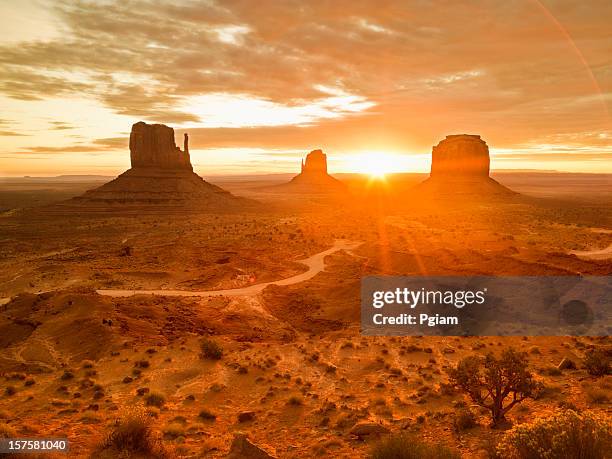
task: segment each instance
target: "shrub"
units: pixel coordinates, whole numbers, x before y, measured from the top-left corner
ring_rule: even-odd
[[[459,452],[442,445],[436,445],[423,442],[414,437],[404,434],[390,436],[373,446],[370,456],[371,459],[460,459]]]
[[[558,459],[605,459],[612,448],[612,421],[605,414],[600,415],[587,411],[579,414],[571,409],[546,418],[541,418],[529,423],[518,425],[507,432],[497,446],[499,456],[510,459],[528,459],[537,458]]]
[[[469,429],[477,426],[476,418],[474,414],[471,410],[467,409],[461,409],[456,411],[454,421],[454,426],[457,431],[461,431]]]
[[[596,404],[601,404],[609,402],[608,391],[598,388],[594,387],[587,389],[586,394],[587,399],[589,403]]]
[[[5,389],[5,395],[9,396],[13,396],[16,392],[16,388],[13,386],[7,386]]]
[[[480,356],[470,356],[461,360],[456,367],[449,370],[450,379],[453,384],[468,395],[473,402],[491,411],[492,425],[496,426],[505,420],[505,414],[513,407],[525,399],[533,396],[538,385],[533,381],[531,373],[527,370],[528,362],[526,353],[519,352],[512,348],[504,350],[500,358],[496,358],[493,353],[489,353],[483,360]],[[506,402],[507,397],[511,400]]]
[[[295,406],[299,406],[303,405],[303,399],[297,396],[292,396],[288,399],[287,403],[288,405]]]
[[[13,438],[18,437],[18,433],[17,432],[13,427],[9,425],[4,423],[0,423],[0,438]]]
[[[151,420],[144,412],[140,411],[129,412],[123,419],[117,421],[113,429],[101,444],[96,448],[91,457],[96,458],[139,457],[145,457],[153,459],[166,459],[171,457],[170,453],[166,450],[158,436],[153,430]]]
[[[153,392],[148,395],[145,399],[146,405],[149,406],[154,406],[160,408],[165,404],[165,397],[161,394]]]
[[[134,367],[139,368],[145,369],[150,367],[150,362],[147,360],[139,360],[134,363]]]
[[[69,370],[65,370],[60,379],[63,380],[69,380],[74,378],[74,374],[73,372]]]
[[[588,373],[594,376],[602,376],[611,374],[611,365],[610,363],[612,351],[599,348],[600,349],[591,349],[586,353],[584,363]]]
[[[199,418],[205,421],[215,421],[216,419],[216,415],[206,409],[202,409],[198,415]]]
[[[223,350],[221,346],[216,342],[212,340],[207,338],[203,338],[200,343],[200,347],[201,351],[200,357],[204,359],[219,360],[223,357]]]

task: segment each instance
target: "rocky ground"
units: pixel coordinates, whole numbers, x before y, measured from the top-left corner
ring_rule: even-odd
[[[548,413],[561,406],[610,413],[611,376],[595,377],[586,372],[583,362],[587,350],[611,345],[609,338],[436,337],[364,337],[359,334],[359,289],[361,276],[375,274],[420,275],[531,275],[612,274],[612,260],[573,254],[604,249],[612,244],[610,204],[571,205],[551,200],[435,204],[426,206],[400,200],[391,208],[379,205],[380,195],[368,195],[357,203],[287,202],[256,211],[175,215],[64,215],[32,210],[7,212],[0,219],[0,362],[0,423],[22,436],[68,436],[73,456],[88,456],[130,407],[142,404],[166,447],[180,457],[225,457],[236,434],[242,432],[257,446],[278,457],[365,457],[378,435],[406,431],[460,450],[465,457],[486,457],[486,449],[504,430],[489,428],[488,415],[448,385],[447,370],[464,356],[514,347],[527,353],[531,370],[545,387],[535,400],[528,400],[509,412],[509,421],[517,424]],[[353,252],[339,251],[326,258],[326,270],[305,282],[289,286],[271,286],[253,297],[174,298],[139,295],[126,298],[99,296],[96,288],[220,290],[290,277],[305,270],[297,261],[327,249],[337,238],[362,242]],[[222,348],[222,356],[202,356],[201,340],[210,339]],[[461,409],[474,411],[476,425],[470,428],[456,424]],[[564,357],[575,362],[577,369],[556,369]]]

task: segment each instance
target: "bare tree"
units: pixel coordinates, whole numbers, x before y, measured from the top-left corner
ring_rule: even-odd
[[[456,367],[449,371],[451,383],[468,395],[473,402],[491,411],[492,419],[492,425],[496,426],[505,420],[505,414],[513,407],[527,398],[533,398],[537,385],[531,374],[527,369],[528,365],[527,354],[519,352],[511,347],[503,352],[500,358],[496,358],[493,353],[489,353],[486,357],[470,356],[461,360]]]

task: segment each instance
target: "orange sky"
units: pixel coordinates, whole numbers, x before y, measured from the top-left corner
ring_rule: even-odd
[[[321,147],[329,154],[331,172],[364,171],[365,158],[382,157],[388,168],[397,171],[428,171],[431,146],[451,133],[479,133],[491,148],[493,168],[525,168],[612,172],[612,3],[608,0],[577,1],[489,0],[462,2],[411,0],[344,1],[232,1],[165,2],[3,0],[0,7],[0,175],[117,174],[129,166],[127,143],[130,127],[135,121],[161,122],[176,128],[179,140],[185,130],[190,133],[192,157],[196,170],[204,175],[295,171],[304,152]]]

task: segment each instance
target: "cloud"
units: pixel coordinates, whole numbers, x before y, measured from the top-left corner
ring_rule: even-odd
[[[306,149],[318,146],[335,149],[388,149],[425,152],[444,135],[455,132],[481,133],[491,146],[505,148],[537,142],[568,144],[566,136],[576,136],[571,145],[612,144],[611,137],[595,137],[609,128],[612,99],[612,65],[609,36],[612,6],[608,0],[593,0],[588,7],[568,0],[543,4],[521,1],[425,2],[414,0],[363,1],[260,2],[256,5],[239,0],[165,3],[144,0],[95,2],[54,1],[52,11],[63,32],[47,39],[0,45],[0,93],[17,100],[29,101],[69,95],[95,100],[118,115],[188,127],[196,148],[239,147]],[[66,147],[79,148],[103,148],[94,142]],[[55,146],[39,148],[53,153]],[[579,134],[592,130],[592,137]]]

